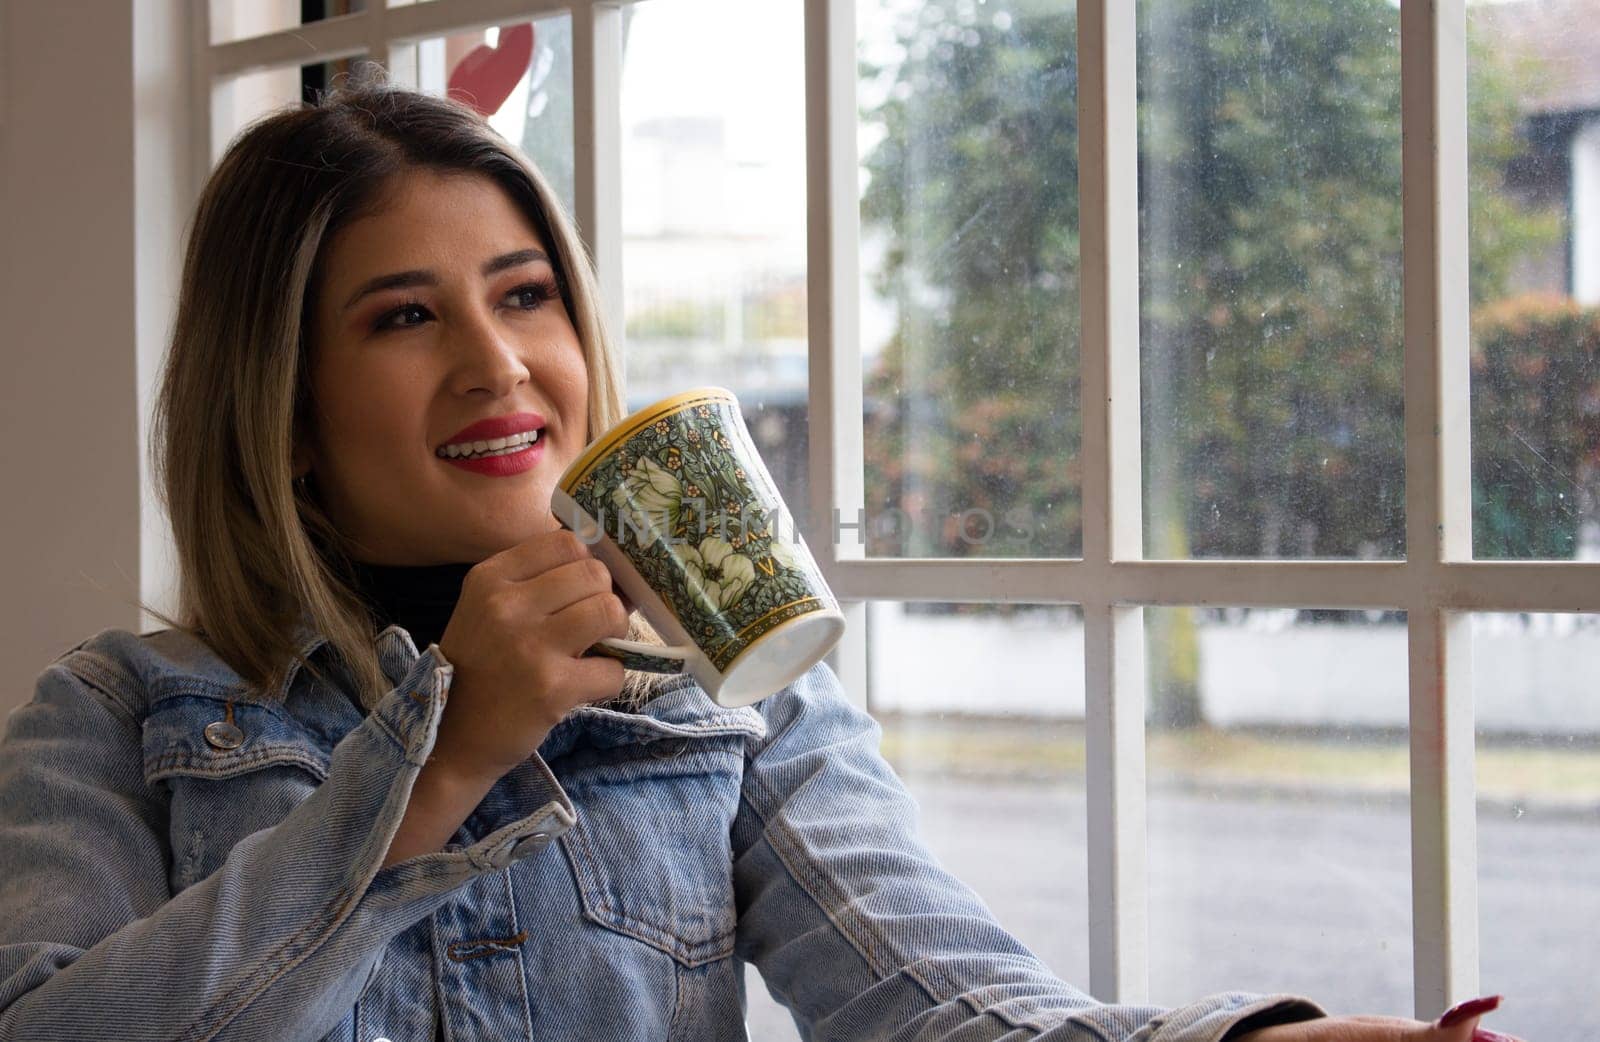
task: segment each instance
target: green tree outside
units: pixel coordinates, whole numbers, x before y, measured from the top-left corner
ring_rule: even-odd
[[[1138,105],[1146,551],[1152,557],[1398,557],[1404,555],[1398,10],[1386,0],[1309,4],[1293,0],[1173,0],[1140,4]],[[1077,72],[1074,15],[1058,5],[929,0],[897,26],[903,60],[861,72],[886,87],[886,99],[862,114],[885,134],[864,159],[863,228],[888,244],[874,287],[898,306],[898,326],[867,379],[867,509],[975,509],[1018,520],[976,545],[954,525],[921,526],[908,541],[872,532],[869,551],[883,556],[1073,556],[1081,551],[1078,350]],[[1475,44],[1470,91],[1474,206],[1470,228],[1474,302],[1499,298],[1516,259],[1559,236],[1559,215],[1531,212],[1493,185],[1518,146],[1518,74]],[[1151,640],[1156,719],[1184,725],[1198,718],[1192,617],[1165,611]]]

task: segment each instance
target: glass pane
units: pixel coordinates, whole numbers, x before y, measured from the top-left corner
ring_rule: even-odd
[[[868,602],[869,706],[884,728],[883,751],[918,801],[924,838],[944,866],[979,893],[1002,924],[1062,978],[1084,989],[1088,987],[1087,870],[1084,788],[1084,670],[1082,613],[1078,606]],[[973,832],[972,821],[985,821],[985,829]]]
[[[395,81],[428,93],[456,97],[478,109],[501,136],[520,147],[547,178],[570,214],[574,204],[571,19],[565,13],[526,22],[432,38],[392,48],[390,66]],[[507,90],[504,68],[524,70]]]
[[[807,445],[806,212],[802,6],[798,3],[751,4],[744,0],[680,0],[625,8],[625,52],[622,82],[622,142],[624,314],[628,399],[635,408],[697,384],[722,385],[738,394],[752,437],[791,513],[814,542],[808,522]]]
[[[1288,4],[1267,0],[1144,0],[1139,4],[1141,320],[1146,553],[1155,558],[1399,558],[1404,554],[1399,6],[1389,0]]]
[[[365,7],[365,0],[209,0],[210,42],[214,44],[263,35],[326,19],[359,12]]]
[[[1078,263],[1075,17],[1070,4],[1040,4],[1025,0],[861,1],[857,3],[861,174],[862,353],[865,375],[865,500],[868,554],[890,557],[1069,557],[1081,554],[1078,358]]]
[[[318,92],[334,84],[337,78],[348,77],[359,58],[348,58],[330,62],[260,71],[219,82],[212,96],[212,164],[220,159],[235,136],[251,123],[275,110],[315,98]]]
[[[1573,11],[1553,2],[1469,5],[1470,223],[1471,228],[1473,551],[1478,558],[1600,559],[1600,83],[1590,71],[1600,64],[1600,36],[1572,30]]]
[[[1507,1005],[1484,1026],[1527,1039],[1600,1038],[1600,952],[1593,940],[1593,924],[1600,920],[1600,891],[1595,887],[1600,851],[1600,702],[1592,679],[1600,672],[1600,615],[1482,614],[1472,617],[1472,683],[1477,722],[1476,774],[1478,795],[1479,912],[1482,991],[1505,994]]]
[[[1150,731],[1147,740],[1151,999],[1168,1006],[1224,990],[1303,993],[1331,1009],[1407,1016],[1412,1008],[1406,626],[1399,613],[1177,608],[1146,609]]]

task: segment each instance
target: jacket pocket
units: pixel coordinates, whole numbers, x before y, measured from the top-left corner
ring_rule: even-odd
[[[174,894],[203,879],[222,865],[232,848],[247,835],[276,824],[326,779],[331,752],[279,707],[207,694],[181,694],[163,700],[154,706],[143,727],[144,774],[148,785],[165,785],[170,791],[169,837],[172,853],[170,881]]]
[[[737,809],[743,770],[743,741],[739,736],[668,738],[637,746],[607,761],[559,771],[560,780],[576,810],[576,824],[560,840],[576,880],[586,919],[659,949],[688,968],[725,958],[733,953],[736,919],[732,878],[731,826]]]

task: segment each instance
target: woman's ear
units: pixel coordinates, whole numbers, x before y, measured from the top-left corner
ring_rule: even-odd
[[[291,468],[292,476],[296,481],[305,478],[310,472],[312,468],[312,459],[310,450],[301,444],[292,451],[291,460]]]
[[[315,462],[314,439],[313,432],[303,413],[298,410],[293,425],[291,460],[291,472],[294,479],[299,480],[305,478],[311,471]]]

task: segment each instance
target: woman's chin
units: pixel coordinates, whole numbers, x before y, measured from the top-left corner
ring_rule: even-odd
[[[530,525],[520,526],[515,530],[491,533],[487,533],[481,538],[472,541],[472,560],[482,560],[511,549],[539,536],[548,534],[563,528],[555,517],[547,512],[541,520]]]

